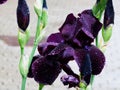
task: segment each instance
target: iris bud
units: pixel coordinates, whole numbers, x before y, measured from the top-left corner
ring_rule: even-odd
[[[105,28],[103,26],[102,31],[102,35],[104,42],[108,42],[110,39],[112,35],[112,25],[109,25],[109,26]]]
[[[28,64],[29,60],[26,56],[22,56],[19,64],[19,68],[20,72],[23,77],[26,77],[28,73]]]
[[[48,14],[47,7],[46,0],[43,0],[43,7],[41,20],[43,25],[43,29],[47,24],[48,20]]]
[[[27,28],[29,24],[30,16],[29,9],[27,4],[25,0],[20,0],[18,1],[17,14],[17,21],[18,25],[21,30],[26,31]]]
[[[43,0],[36,0],[34,4],[34,9],[38,17],[41,17],[42,16],[42,12]]]
[[[105,9],[104,18],[104,24],[103,22],[104,28],[108,28],[106,27],[110,25],[110,24],[114,24],[114,10],[112,0],[108,0],[107,5]]]

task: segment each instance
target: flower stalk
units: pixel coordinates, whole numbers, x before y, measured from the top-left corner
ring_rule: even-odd
[[[105,11],[104,18],[104,24],[102,28],[102,35],[104,42],[105,45],[107,41],[108,42],[109,41],[112,34],[112,25],[108,25],[112,23],[113,25],[114,21],[114,10],[112,2],[112,0],[97,0],[97,1],[94,7],[93,8],[93,13],[95,17],[99,19],[100,22],[102,15],[103,11]],[[95,44],[97,45],[95,46],[101,49],[101,45],[98,45],[102,43],[99,43],[99,34],[96,38]],[[94,81],[95,76],[93,74],[91,77],[90,83],[91,89],[89,89],[87,90],[92,90],[92,86]],[[104,52],[103,49],[102,51]]]

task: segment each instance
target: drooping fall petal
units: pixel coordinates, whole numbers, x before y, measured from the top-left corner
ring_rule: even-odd
[[[97,47],[93,46],[91,46],[89,52],[92,66],[92,73],[93,75],[97,75],[100,74],[104,67],[105,63],[105,57],[103,53],[102,54],[102,50],[101,52]]]
[[[81,70],[82,68],[83,63],[84,65],[84,61],[85,59],[87,54],[89,54],[91,62],[92,72],[93,75],[96,75],[100,73],[104,67],[105,63],[105,56],[104,55],[97,47],[93,46],[88,46],[87,49],[89,50],[83,49],[77,49],[74,57],[79,67],[80,71],[83,71]]]
[[[33,57],[29,70],[28,75],[26,75],[30,78],[33,78],[34,77],[32,71],[32,63],[37,59],[41,57],[40,55],[37,55]]]
[[[56,62],[53,60],[49,60],[44,57],[41,57],[39,58],[32,63],[32,71],[35,81],[37,81],[39,83],[46,85],[51,85],[55,80],[58,76],[61,71],[61,68],[59,62],[56,61]]]

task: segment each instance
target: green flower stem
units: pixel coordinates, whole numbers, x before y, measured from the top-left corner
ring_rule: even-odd
[[[90,83],[92,87],[92,85],[95,77],[94,75],[91,75]]]
[[[42,90],[44,86],[43,84],[39,84],[39,90]]]
[[[22,83],[21,90],[25,90],[26,82],[27,77],[26,79],[26,77],[22,76]]]
[[[40,41],[41,41],[43,37],[43,33],[42,35],[41,30],[43,29],[43,25],[41,24],[40,23],[40,18],[38,18],[37,26],[35,38],[34,43],[31,54],[30,53],[28,64],[28,72],[32,61],[32,59],[33,57],[39,42]],[[22,76],[22,83],[21,90],[25,90],[26,83],[27,75],[26,77]],[[21,49],[21,59],[20,62],[23,58],[24,52],[24,49]]]
[[[21,75],[22,77],[22,79],[21,90],[25,90],[25,86],[26,80],[24,76],[22,76],[22,73]],[[19,65],[20,68],[20,64],[23,59],[24,52],[24,48],[21,47],[21,55]],[[20,72],[21,73],[21,70]]]
[[[105,9],[107,1],[108,0],[100,0],[100,2],[94,6],[92,10],[95,17],[98,18],[99,22],[101,20],[102,14]],[[90,80],[90,84],[91,88],[90,89],[92,90],[92,86],[94,81],[95,76],[93,75],[92,75]],[[96,47],[100,48],[99,47],[99,37],[97,36],[95,40]],[[88,90],[89,90],[89,89],[88,88]]]
[[[44,28],[42,28],[43,26],[44,25],[40,24],[40,18],[38,16],[37,28],[35,38],[34,45],[31,53],[29,59],[28,66],[28,70],[29,70],[32,60],[33,57],[37,47],[40,41],[42,40],[43,34],[41,34],[41,30]]]

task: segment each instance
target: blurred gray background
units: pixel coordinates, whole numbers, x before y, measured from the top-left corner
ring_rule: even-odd
[[[8,0],[8,2],[3,5],[0,5],[0,90],[20,90],[21,82],[21,77],[19,73],[18,66],[20,55],[20,50],[17,41],[17,33],[18,29],[16,21],[16,14],[17,0]],[[113,30],[113,34],[111,39],[107,47],[107,49],[105,53],[106,59],[106,64],[104,69],[101,74],[95,77],[95,81],[93,85],[94,90],[120,90],[120,42],[120,16],[120,10],[119,8],[120,4],[119,0],[113,0],[113,2],[115,10],[115,24]],[[45,38],[50,34],[54,32],[57,32],[59,27],[60,27],[69,13],[73,13],[76,15],[85,9],[89,9],[93,7],[95,0],[47,0],[48,4],[49,20],[47,28],[45,29],[46,31]],[[30,8],[30,12],[31,18],[29,27],[30,27],[31,36],[31,40],[25,50],[26,54],[29,55],[31,51],[33,38],[35,34],[36,26],[36,22],[37,18],[35,12],[34,14],[33,4],[35,0],[27,0],[27,2]],[[59,75],[58,79],[56,80],[52,86],[44,86],[46,87],[42,90],[67,90],[68,88],[63,86],[63,85],[60,81],[60,77],[64,72],[63,73]],[[27,81],[27,85],[26,90],[38,90],[38,84],[32,79],[28,79]],[[76,65],[74,62],[69,63],[77,73],[78,71]]]

